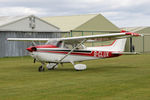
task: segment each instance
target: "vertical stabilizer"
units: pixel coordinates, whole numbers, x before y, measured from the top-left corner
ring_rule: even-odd
[[[119,39],[115,41],[113,45],[112,43],[112,46],[109,47],[113,50],[111,51],[119,51],[123,52],[125,48],[126,40],[127,39]]]
[[[126,40],[127,39],[119,39],[115,40],[111,45],[102,46],[96,47],[88,47],[87,50],[95,50],[98,51],[96,50],[103,51],[116,51],[123,52],[125,48]]]

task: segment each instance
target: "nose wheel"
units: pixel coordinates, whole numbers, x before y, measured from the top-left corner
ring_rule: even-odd
[[[46,69],[42,66],[40,66],[38,69],[39,72],[42,72]]]

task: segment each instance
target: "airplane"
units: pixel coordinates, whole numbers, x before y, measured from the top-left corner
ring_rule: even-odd
[[[75,62],[80,62],[88,60],[100,59],[116,57],[120,56],[124,54],[137,54],[137,52],[124,52],[125,45],[126,43],[126,39],[130,37],[135,37],[142,36],[141,34],[123,31],[123,32],[118,33],[104,34],[97,35],[83,36],[74,37],[60,38],[7,38],[8,41],[31,41],[34,45],[36,41],[37,42],[45,42],[45,44],[43,45],[37,45],[26,48],[26,50],[28,50],[30,54],[30,56],[34,58],[34,64],[36,61],[41,62],[42,65],[38,68],[38,71],[41,72],[45,70],[45,64],[48,63],[46,66],[48,69],[49,70],[53,70],[57,68],[59,63],[60,64],[63,65],[63,63],[72,63],[75,69],[75,70],[80,71],[84,70],[88,67],[84,64],[75,64]],[[114,42],[110,45],[101,46],[93,47],[87,47],[83,44],[87,42],[90,42],[88,43],[99,41],[111,41],[109,40],[114,40]]]

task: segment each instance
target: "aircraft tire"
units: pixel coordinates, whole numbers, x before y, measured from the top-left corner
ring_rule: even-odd
[[[39,72],[41,72],[45,70],[46,69],[42,66],[41,65],[38,69]]]

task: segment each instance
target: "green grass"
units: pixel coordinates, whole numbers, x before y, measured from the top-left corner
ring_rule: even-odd
[[[59,68],[55,70],[50,71],[46,70],[45,72],[38,72],[37,70],[40,63],[33,64],[32,58],[28,57],[4,58],[0,58],[0,100],[150,100],[150,54],[145,54],[143,55],[137,55],[123,56],[115,58],[106,59],[89,61],[83,62],[88,66],[87,70],[83,71],[75,71],[71,64],[64,64],[64,67],[59,66]]]

